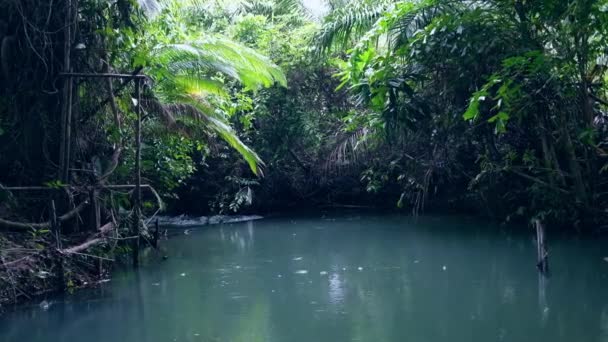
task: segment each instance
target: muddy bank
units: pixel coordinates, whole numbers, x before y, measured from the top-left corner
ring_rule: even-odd
[[[129,252],[124,243],[125,236],[117,228],[112,232],[97,236],[73,236],[62,240],[62,246],[84,246],[76,252],[69,252],[74,248],[61,249],[57,247],[57,242],[48,234],[40,234],[40,236],[31,236],[20,233],[4,232],[0,234],[0,314],[9,307],[26,302],[43,304],[47,296],[62,292],[71,292],[79,289],[91,287],[110,280],[113,267],[119,264],[129,264],[130,260]],[[156,222],[166,230],[242,222],[262,219],[262,216],[252,215],[220,215],[199,217],[180,215],[178,216],[159,216],[151,219],[148,226],[151,230]],[[143,237],[144,248],[152,246],[153,235],[146,232]],[[95,244],[85,245],[97,239]]]

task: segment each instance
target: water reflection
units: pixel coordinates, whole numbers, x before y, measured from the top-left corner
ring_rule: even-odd
[[[339,305],[343,301],[344,297],[344,290],[342,286],[342,282],[338,273],[332,273],[329,277],[329,290],[328,292],[331,304],[335,305]]]
[[[145,266],[140,272],[120,274],[100,292],[85,292],[59,300],[45,312],[37,306],[0,318],[0,341],[77,341],[86,336],[86,341],[266,341],[270,342],[405,341],[596,341],[608,342],[608,282],[600,241],[554,241],[552,247],[554,272],[549,282],[538,277],[534,265],[534,248],[527,235],[494,234],[495,228],[472,222],[422,218],[415,224],[401,218],[382,217],[336,218],[329,220],[270,220],[205,229],[166,242],[168,261]]]

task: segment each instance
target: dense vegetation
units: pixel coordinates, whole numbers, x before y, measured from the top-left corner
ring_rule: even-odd
[[[67,273],[98,268],[87,262],[89,253],[108,258],[126,247],[121,238],[130,236],[136,212],[133,199],[134,169],[137,163],[135,136],[138,109],[143,112],[141,174],[150,191],[144,191],[144,212],[148,217],[160,211],[195,214],[275,211],[306,207],[341,206],[370,206],[392,208],[418,214],[427,209],[485,215],[501,221],[541,219],[550,226],[581,230],[602,228],[607,219],[608,189],[607,132],[608,0],[485,0],[459,1],[431,0],[409,1],[334,0],[327,3],[328,14],[320,18],[297,0],[190,1],[118,0],[57,0],[42,4],[37,0],[7,0],[0,3],[0,215],[3,272],[1,289],[15,297],[48,286],[50,273],[67,285],[85,281]],[[146,74],[139,97],[133,78],[65,78],[64,72]],[[100,242],[58,266],[54,260],[66,256],[64,246],[93,240]],[[34,273],[39,280],[20,290],[16,284]],[[99,239],[111,231],[113,240]],[[148,237],[145,223],[140,234]]]

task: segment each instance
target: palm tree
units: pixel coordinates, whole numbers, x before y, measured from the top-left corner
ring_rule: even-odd
[[[225,82],[231,80],[239,83],[248,90],[256,90],[262,87],[270,87],[276,83],[286,87],[286,79],[282,71],[267,58],[253,50],[219,35],[207,34],[203,32],[189,32],[185,41],[171,41],[159,43],[151,47],[147,57],[149,66],[146,71],[155,81],[153,92],[155,98],[147,103],[149,111],[155,112],[170,129],[180,128],[179,122],[196,126],[211,130],[243,156],[254,173],[260,175],[262,162],[258,155],[242,142],[234,131],[221,111],[213,106],[220,98],[225,100],[229,98]],[[204,2],[193,0],[180,2],[170,1],[157,2],[152,0],[141,0],[144,9],[158,11],[169,11],[174,18],[188,17],[193,9],[200,9]],[[162,18],[151,15],[150,25],[157,25]]]

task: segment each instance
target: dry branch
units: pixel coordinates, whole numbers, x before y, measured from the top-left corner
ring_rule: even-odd
[[[0,218],[0,228],[21,230],[25,230],[33,228],[36,229],[43,229],[52,227],[50,221],[39,223],[25,223],[7,220]],[[88,206],[89,203],[88,200],[83,202],[73,209],[58,218],[58,222],[64,222],[69,220],[73,218],[81,212]]]
[[[76,254],[105,241],[104,235],[112,231],[115,227],[114,222],[109,222],[100,228],[97,237],[90,239],[86,241],[81,244],[75,246],[60,250],[59,252],[62,254]]]

